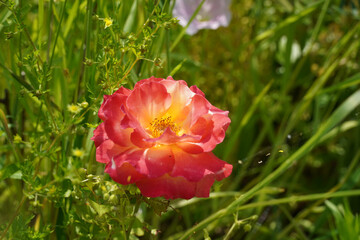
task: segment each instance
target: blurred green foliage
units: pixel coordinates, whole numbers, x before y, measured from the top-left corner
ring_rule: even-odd
[[[67,1],[43,0],[0,0],[0,239],[278,239],[346,239],[359,237],[358,225],[360,173],[359,162],[360,150],[359,65],[360,2],[355,0],[312,1],[308,0],[255,1],[235,0],[231,4],[232,20],[229,27],[215,30],[202,30],[194,36],[181,35],[182,29],[170,15],[174,1],[128,0]],[[120,186],[103,173],[103,165],[96,162],[94,145],[90,138],[99,121],[97,114],[104,94],[110,94],[121,86],[131,88],[138,80],[152,76],[166,77],[171,73],[175,79],[185,79],[189,85],[197,84],[216,107],[229,110],[232,121],[225,142],[215,149],[216,155],[234,165],[233,173],[227,180],[216,184],[209,199],[199,199],[170,201],[144,198],[134,186]],[[175,39],[181,40],[174,46]],[[346,208],[339,207],[343,202]]]

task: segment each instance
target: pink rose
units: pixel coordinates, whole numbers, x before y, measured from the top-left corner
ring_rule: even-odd
[[[103,121],[95,130],[93,138],[96,148],[96,161],[106,164],[105,171],[114,181],[125,185],[135,183],[143,195],[149,197],[155,197],[162,196],[168,199],[180,198],[189,199],[193,197],[208,197],[210,189],[215,180],[221,180],[231,174],[232,169],[231,165],[219,159],[211,152],[217,144],[222,142],[225,136],[225,132],[230,123],[227,111],[223,111],[211,105],[206,99],[204,93],[195,86],[189,88],[184,80],[175,81],[170,77],[164,79],[151,77],[138,82],[132,91],[122,87],[112,95],[105,95],[98,114]]]
[[[222,26],[228,26],[230,22],[231,18],[231,13],[229,9],[232,0],[205,0],[205,1],[201,8],[196,16],[190,24],[186,31],[189,35],[193,35],[201,29],[216,29]],[[187,25],[195,11],[202,1],[203,0],[176,0],[175,6],[173,10],[173,16],[178,18],[180,24],[184,27]]]

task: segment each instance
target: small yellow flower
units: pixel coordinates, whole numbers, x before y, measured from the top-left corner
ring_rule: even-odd
[[[82,158],[85,154],[85,152],[81,149],[76,148],[76,149],[73,150],[73,155],[76,157]]]
[[[76,114],[80,112],[81,111],[81,107],[80,107],[77,105],[73,104],[69,104],[67,107],[68,111],[70,111],[72,113]]]
[[[22,141],[21,135],[20,137],[17,133],[14,137],[14,143],[21,143]]]
[[[104,18],[103,20],[105,23],[105,28],[104,26],[105,29],[111,26],[112,26],[113,22],[114,21],[110,18]]]

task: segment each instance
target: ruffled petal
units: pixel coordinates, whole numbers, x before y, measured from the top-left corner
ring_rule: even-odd
[[[109,96],[107,95],[104,96],[104,100],[99,110],[98,114],[99,118],[103,120],[112,119],[116,119],[120,121],[124,117],[124,113],[121,108],[126,102],[126,100],[130,91],[122,87],[118,90],[112,95]]]
[[[213,150],[216,146],[216,145],[220,143],[224,140],[225,136],[226,129],[227,129],[231,121],[228,117],[228,111],[223,111],[212,106],[209,106],[208,113],[198,117],[197,121],[192,124],[189,130],[190,134],[194,136],[201,136],[201,140],[194,143],[202,148],[204,152],[209,152]]]
[[[196,86],[194,85],[190,87],[191,92],[192,91],[196,94],[198,94],[202,96],[203,97],[205,97],[205,94]]]
[[[164,86],[157,82],[144,82],[140,87],[136,87],[127,99],[126,104],[131,114],[136,118],[143,128],[146,128],[156,117],[161,116],[167,111],[171,104],[171,97]]]
[[[135,129],[133,133],[131,135],[131,142],[135,145],[140,148],[150,148],[156,144],[156,142],[154,141],[149,141],[147,140],[152,139],[147,135],[140,129]]]
[[[116,119],[108,119],[108,120],[104,122],[106,132],[109,138],[115,142],[117,144],[121,146],[131,146],[132,144],[132,142],[130,140],[130,136],[131,134],[134,130],[130,128],[123,129],[119,123]]]
[[[207,115],[197,118],[199,119],[191,126],[190,131],[192,134],[196,135],[201,136],[201,140],[199,141],[207,141],[211,136],[214,126],[213,120],[212,122],[211,120],[211,116]]]
[[[131,164],[127,163],[125,163],[120,166],[116,166],[115,161],[112,161],[106,165],[105,172],[106,173],[108,173],[111,178],[115,181],[121,184],[126,185],[134,183],[145,177],[145,176],[136,171],[136,170]]]
[[[166,88],[169,94],[171,95],[172,103],[167,113],[167,115],[171,115],[175,122],[180,123],[184,121],[190,110],[188,107],[192,99],[192,98],[195,94],[188,87],[186,82],[181,80],[177,81],[172,80],[168,78],[168,79],[161,81],[161,85],[162,83]]]
[[[144,79],[139,81],[135,84],[134,89],[137,88],[146,83],[153,82],[159,82],[165,79],[161,78],[156,78],[153,76],[147,79]]]
[[[126,163],[127,163],[134,167],[137,172],[144,175],[148,175],[149,173],[146,163],[145,158],[145,153],[146,155],[145,149],[131,148],[126,151],[124,151],[113,159],[112,160],[117,167],[119,167]]]
[[[184,151],[191,154],[196,154],[203,153],[204,151],[203,147],[198,143],[194,142],[177,142],[176,145]]]
[[[204,139],[201,144],[205,152],[210,151],[211,151],[215,148],[217,144],[221,143],[224,140],[225,136],[226,129],[227,129],[231,121],[227,116],[227,111],[225,116],[225,114],[217,114],[213,115],[212,120],[213,124],[214,124],[212,132],[211,130],[211,134],[210,138],[207,141]]]
[[[159,177],[169,172],[171,172],[174,166],[175,160],[174,161],[174,156],[170,147],[166,146],[158,146],[160,147],[156,147],[145,150],[145,160],[148,171],[148,177],[150,178],[154,178]]]
[[[182,128],[186,131],[188,131],[195,122],[202,116],[209,113],[209,112],[211,105],[205,98],[200,95],[194,95],[190,104],[189,105],[189,111],[183,123],[182,124]]]
[[[125,96],[129,96],[132,91],[126,88],[122,87],[121,87],[113,94],[119,94]]]
[[[105,125],[106,124],[102,123],[94,130],[93,134],[94,133],[93,137],[90,139],[94,141],[96,147],[97,147],[103,142],[108,139],[108,137],[105,130]]]
[[[145,175],[150,178],[154,178],[159,177],[169,172],[173,169],[174,165],[174,156],[170,147],[166,146],[160,146],[152,148],[144,149],[129,149],[119,154],[115,157],[110,159],[113,165],[112,166],[120,167],[125,163],[129,164],[140,174]]]
[[[146,141],[150,143],[154,143],[168,145],[175,144],[178,142],[187,142],[192,141],[190,142],[198,141],[202,138],[201,137],[184,134],[180,136],[176,135],[170,128],[167,128],[161,136],[157,138],[153,138],[143,139]]]
[[[203,178],[208,175],[214,175],[218,181],[230,175],[232,170],[232,165],[229,164],[219,159],[211,152],[207,153],[191,154],[185,152],[180,149],[173,148],[173,152],[175,157],[175,164],[172,173],[170,174],[172,177],[176,177],[181,176],[185,178],[190,181],[199,181]]]
[[[162,196],[168,199],[174,199],[178,198],[189,199],[195,197],[208,197],[209,195],[210,189],[214,182],[214,176],[209,175],[205,177],[198,182],[191,182],[182,177],[171,177],[167,174],[157,178],[145,178],[135,183],[145,197],[158,197]]]
[[[112,140],[106,140],[96,148],[96,160],[99,162],[104,163],[108,163],[116,156],[120,154],[125,151],[126,151],[127,148],[121,147],[120,146],[115,144]]]

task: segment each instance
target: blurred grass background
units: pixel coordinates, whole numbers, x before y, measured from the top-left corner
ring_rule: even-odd
[[[231,5],[232,19],[230,26],[212,30],[202,30],[194,36],[181,35],[182,28],[171,20],[172,1],[125,0],[71,1],[7,1],[1,0],[0,6],[0,158],[0,234],[3,239],[268,239],[359,239],[360,133],[359,14],[360,4],[357,0],[309,1],[305,0],[257,1],[234,0]],[[139,80],[153,76],[166,78],[170,73],[177,79],[184,79],[190,85],[197,84],[213,105],[230,111],[231,124],[225,141],[215,149],[215,154],[235,166],[232,175],[226,180],[216,184],[209,199],[178,200],[169,202],[159,199],[143,199],[132,186],[119,186],[103,173],[103,164],[96,163],[94,143],[89,139],[99,120],[96,115],[104,94],[110,94],[121,85],[130,88]],[[106,19],[113,19],[112,25],[105,28]],[[180,35],[180,43],[173,44]]]

